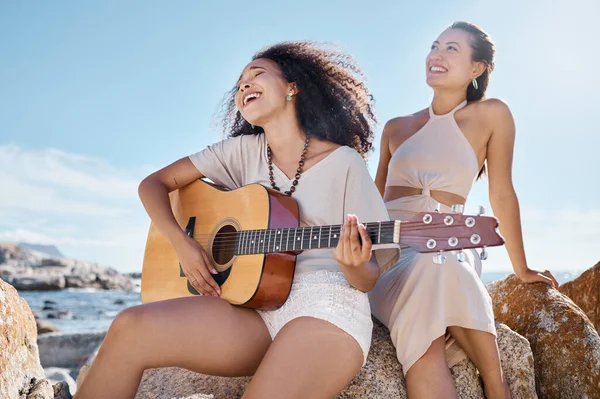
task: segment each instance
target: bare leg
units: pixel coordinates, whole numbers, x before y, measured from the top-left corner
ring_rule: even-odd
[[[253,375],[272,341],[261,317],[253,310],[234,307],[222,299],[210,297],[194,297],[174,299],[136,306],[122,311],[114,320],[98,353],[76,395],[76,399],[109,398],[122,399],[135,397],[144,370],[148,368],[177,366],[206,374],[229,376]]]
[[[407,371],[406,378],[407,391],[409,399],[442,399],[440,398],[457,399],[457,394],[455,384],[448,367],[445,346],[445,335],[433,341],[426,353]]]
[[[508,386],[502,372],[499,352],[496,339],[494,335],[487,332],[455,326],[447,327],[451,334],[461,346],[477,368],[483,380],[486,399],[511,399],[511,394]]]
[[[329,322],[311,317],[301,317],[291,321],[282,328],[274,340],[242,399],[286,399],[305,398],[318,399],[332,398],[344,389],[361,368],[364,359],[361,347],[350,335]]]

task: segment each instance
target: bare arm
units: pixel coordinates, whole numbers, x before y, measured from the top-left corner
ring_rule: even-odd
[[[505,238],[507,251],[515,273],[522,281],[529,282],[541,281],[557,287],[559,285],[549,271],[539,272],[528,268],[524,249],[519,204],[512,180],[512,166],[515,135],[515,124],[510,110],[506,104],[498,100],[489,100],[489,119],[494,127],[487,146],[487,161],[488,167],[490,203],[494,213],[499,221],[500,231]]]
[[[391,123],[389,121],[385,126],[382,135],[380,145],[380,155],[377,172],[376,171],[375,183],[382,197],[384,196],[385,190],[385,184],[387,179],[388,171],[388,167],[391,157],[391,153],[389,145],[389,137],[392,131]]]
[[[184,272],[194,286],[202,295],[220,295],[220,290],[210,273],[217,273],[212,267],[209,273],[209,263],[206,253],[199,243],[187,236],[178,224],[172,211],[169,199],[169,193],[186,185],[203,176],[188,158],[183,158],[146,177],[139,185],[138,192],[141,200],[154,225],[169,242],[176,251],[183,268]]]
[[[186,185],[202,177],[202,175],[188,158],[183,158],[153,173],[145,178],[140,184],[138,188],[138,193],[146,211],[158,229],[167,239],[174,248],[186,235],[177,223],[170,206],[169,197],[169,193]]]

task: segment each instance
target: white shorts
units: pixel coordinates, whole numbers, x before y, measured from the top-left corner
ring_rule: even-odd
[[[328,321],[353,337],[361,347],[365,364],[370,347],[373,327],[370,306],[367,294],[352,287],[347,281],[343,272],[331,271],[319,271],[295,275],[290,294],[283,306],[273,311],[257,311],[264,321],[273,340],[286,323],[298,317],[312,317]]]

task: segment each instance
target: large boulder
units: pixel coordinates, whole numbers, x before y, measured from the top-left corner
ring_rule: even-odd
[[[24,291],[29,291],[33,290],[37,291],[46,290],[60,290],[65,288],[65,278],[61,275],[49,275],[38,274],[34,275],[16,275],[9,279],[9,283],[14,286],[17,290]]]
[[[529,341],[535,361],[535,377],[537,392],[540,398],[560,398],[567,399],[600,398],[600,338],[589,319],[567,296],[543,283],[527,284],[520,282],[516,276],[512,275],[504,280],[488,284],[487,288],[492,298],[496,320],[506,325]]]
[[[106,331],[89,331],[87,332],[56,332],[44,334],[38,337],[39,352],[39,356],[43,367],[52,367],[71,368],[80,367],[99,346],[106,335]]]
[[[146,370],[137,394],[136,399],[161,398],[184,398],[188,399],[209,397],[233,399],[241,397],[251,378],[229,378],[208,376],[177,368],[160,368]],[[338,398],[349,399],[353,398],[386,399],[390,398],[407,399],[405,383],[401,367],[396,358],[396,352],[390,340],[388,330],[375,320],[372,345],[366,365]],[[514,399],[527,399],[536,398],[533,365],[533,357],[528,341],[501,324],[497,325],[499,346],[502,354],[502,365]],[[483,392],[477,371],[472,362],[466,359],[451,369],[460,398],[467,399],[483,399]],[[87,366],[83,366],[77,380],[78,385],[84,379],[87,372]]]
[[[600,331],[600,262],[586,271],[576,279],[560,286],[559,290],[570,298],[573,302],[579,306],[588,317],[599,333]]]
[[[70,370],[65,368],[50,367],[48,368],[44,368],[45,375],[51,384],[57,384],[62,383],[61,386],[66,385],[66,389],[61,389],[61,390],[69,392],[69,394],[74,394],[76,391],[76,382],[70,374]]]
[[[12,286],[11,286],[0,279],[0,398],[9,398],[50,399],[54,398],[53,389],[49,382],[44,377],[44,372],[40,364],[37,343],[37,331],[34,317],[26,301],[20,297]]]
[[[53,325],[50,321],[44,320],[36,319],[37,332],[38,336],[42,334],[53,332],[57,332],[59,331],[57,327]]]

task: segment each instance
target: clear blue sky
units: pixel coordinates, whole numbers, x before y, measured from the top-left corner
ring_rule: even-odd
[[[221,138],[221,131],[210,124],[224,93],[231,87],[254,52],[269,44],[285,40],[308,39],[334,42],[356,57],[366,73],[381,124],[377,132],[377,141],[384,121],[428,106],[432,93],[424,81],[424,59],[431,43],[444,28],[456,19],[477,23],[492,35],[499,51],[488,95],[506,100],[515,115],[517,131],[513,180],[522,206],[525,243],[531,266],[567,270],[585,269],[600,259],[593,249],[600,237],[599,134],[596,108],[600,79],[596,70],[600,61],[595,28],[600,12],[598,1],[539,1],[375,2],[306,0],[301,2],[232,1],[214,2],[188,1],[0,2],[0,241],[23,240],[57,244],[69,256],[110,264],[122,270],[139,270],[148,221],[136,196],[137,183],[150,172]],[[485,267],[489,270],[507,270],[511,268],[503,249],[495,251]],[[468,203],[487,204],[485,183],[477,183]],[[374,174],[378,156],[374,152],[368,165]]]

